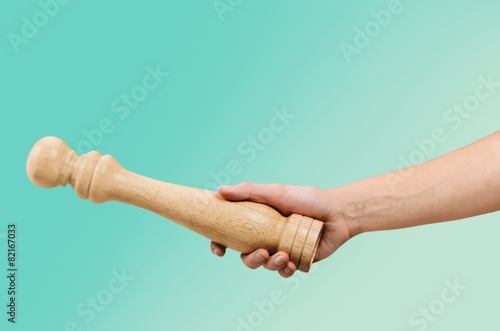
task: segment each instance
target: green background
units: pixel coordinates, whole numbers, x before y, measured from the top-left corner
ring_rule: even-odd
[[[0,68],[1,150],[0,268],[5,271],[7,223],[18,224],[18,322],[12,326],[2,310],[0,328],[16,330],[71,330],[71,321],[84,330],[237,330],[239,319],[253,319],[253,327],[239,330],[442,330],[499,329],[498,300],[500,293],[498,260],[500,224],[497,213],[453,223],[361,235],[344,245],[333,257],[317,265],[310,274],[298,274],[286,282],[267,270],[247,270],[233,251],[221,260],[210,253],[208,240],[146,211],[118,203],[95,205],[77,198],[70,187],[46,190],[31,185],[25,173],[26,156],[35,140],[48,135],[60,136],[73,148],[86,139],[82,131],[96,129],[103,118],[111,119],[115,129],[93,148],[114,155],[124,167],[153,178],[201,188],[211,184],[210,172],[221,172],[232,159],[240,163],[241,170],[230,182],[252,181],[333,187],[393,170],[417,148],[414,140],[430,138],[433,129],[443,128],[448,138],[425,158],[434,158],[498,130],[500,90],[492,94],[456,129],[442,119],[446,110],[473,94],[480,76],[500,79],[500,1],[401,1],[399,13],[348,63],[340,48],[342,42],[354,44],[356,26],[362,29],[373,19],[370,12],[386,9],[389,1],[317,1],[292,4],[288,1],[234,1],[220,19],[211,1],[73,1],[60,6],[59,11],[16,53],[8,37],[10,32],[21,34],[24,16],[30,20],[41,8],[35,0],[1,3],[0,8]],[[170,73],[123,121],[111,108],[114,100],[141,83],[149,66]],[[409,316],[439,297],[446,280],[456,280],[468,288],[425,329],[409,324]],[[107,287],[115,269],[135,277],[90,322],[77,313],[77,307]],[[286,109],[295,116],[250,162],[237,147],[269,126],[274,111]],[[268,301],[275,292],[285,297],[267,316],[258,315],[254,302]],[[7,301],[5,276],[0,286],[2,307]]]

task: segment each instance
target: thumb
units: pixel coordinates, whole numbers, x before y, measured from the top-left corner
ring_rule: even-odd
[[[331,211],[331,203],[328,197],[326,190],[314,187],[290,186],[279,184],[258,184],[249,182],[245,182],[234,186],[219,186],[218,193],[224,198],[231,201],[251,201],[266,204],[278,210],[284,215],[288,215],[296,213],[322,220],[328,219]]]

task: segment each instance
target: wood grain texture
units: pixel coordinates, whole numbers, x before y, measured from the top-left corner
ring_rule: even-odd
[[[126,170],[110,155],[103,155],[95,151],[79,156],[61,139],[54,137],[46,137],[39,140],[33,147],[28,157],[26,168],[28,176],[35,185],[46,188],[71,185],[79,198],[88,199],[95,203],[102,203],[108,201],[119,201],[152,211],[210,239],[240,252],[248,253],[260,248],[266,248],[271,254],[278,251],[288,252],[291,261],[295,263],[299,270],[307,272],[313,261],[323,228],[323,222],[304,216],[295,214],[285,217],[269,206],[252,202],[230,202],[222,198],[215,192],[163,182],[142,176]]]

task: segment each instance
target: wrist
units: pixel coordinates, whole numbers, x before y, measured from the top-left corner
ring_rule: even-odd
[[[335,222],[342,222],[345,226],[348,232],[350,238],[351,238],[364,232],[361,227],[360,220],[360,216],[355,214],[356,204],[352,196],[347,187],[338,187],[329,189],[329,193],[332,207],[330,219]]]
[[[344,222],[348,230],[350,238],[366,232],[381,230],[386,229],[387,222],[396,214],[394,211],[397,207],[399,199],[383,191],[380,187],[372,185],[374,183],[364,182],[358,182],[346,186],[330,189],[330,194],[332,197],[333,205],[332,218]]]

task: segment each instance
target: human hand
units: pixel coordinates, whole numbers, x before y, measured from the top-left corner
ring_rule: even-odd
[[[333,191],[314,187],[290,186],[278,184],[258,184],[246,182],[235,186],[219,186],[218,193],[224,198],[231,201],[251,201],[266,204],[274,208],[285,216],[295,213],[311,217],[324,222],[324,230],[316,253],[315,262],[319,261],[331,255],[344,243],[352,237],[348,225],[344,220],[340,211],[340,200],[337,206],[333,195]],[[259,249],[248,254],[241,254],[241,258],[244,264],[251,269],[255,269],[261,266],[272,271],[277,271],[283,277],[289,277],[295,273],[297,267],[290,261],[287,252],[278,252],[271,256],[267,250]],[[225,253],[226,247],[211,241],[211,249],[215,255],[222,257]]]

